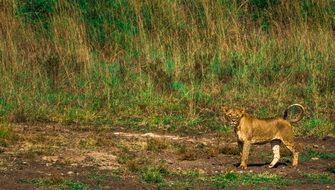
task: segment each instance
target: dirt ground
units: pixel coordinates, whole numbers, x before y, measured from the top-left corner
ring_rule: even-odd
[[[244,170],[238,169],[239,158],[236,141],[233,134],[224,134],[216,133],[197,135],[186,134],[179,136],[175,134],[143,133],[135,132],[121,128],[116,128],[96,126],[67,126],[46,124],[30,125],[12,125],[17,139],[12,143],[0,149],[0,189],[116,189],[220,189],[224,188],[231,189],[335,189],[334,175],[335,159],[335,138],[329,136],[322,139],[309,137],[296,138],[301,150],[299,166],[295,168],[290,167],[290,154],[285,148],[281,149],[282,158],[277,167],[270,169],[266,167],[271,160],[271,149],[269,144],[252,146],[248,169]],[[264,174],[277,176],[281,179],[288,179],[294,182],[280,185],[271,182],[259,183],[246,183],[239,185],[233,184],[229,181],[223,181],[219,186],[212,176],[221,176],[228,173],[249,176]],[[317,177],[306,180],[310,175]],[[221,186],[225,182],[232,185]]]

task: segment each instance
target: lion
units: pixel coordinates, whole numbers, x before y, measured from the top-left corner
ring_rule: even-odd
[[[264,144],[270,142],[274,156],[272,161],[268,167],[272,168],[276,165],[280,158],[280,144],[282,143],[292,152],[293,156],[292,163],[292,167],[296,167],[298,164],[298,158],[299,154],[295,147],[293,132],[293,129],[291,124],[300,121],[303,117],[305,110],[303,106],[299,104],[291,104],[284,112],[283,117],[279,117],[262,119],[250,116],[244,109],[222,107],[224,114],[229,121],[231,126],[233,126],[237,137],[239,150],[240,150],[241,162],[239,167],[243,169],[247,168],[248,161],[248,157],[251,144]],[[289,110],[294,107],[298,107],[300,111],[296,119],[289,119],[288,116]]]

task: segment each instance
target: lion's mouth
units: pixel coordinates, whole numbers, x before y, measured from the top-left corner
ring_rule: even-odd
[[[229,123],[233,126],[239,125],[238,124],[238,120],[233,120]]]

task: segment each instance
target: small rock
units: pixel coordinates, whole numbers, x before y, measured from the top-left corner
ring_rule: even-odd
[[[318,157],[315,157],[311,158],[311,160],[319,160],[319,158]]]
[[[315,149],[319,148],[319,146],[315,144],[314,143],[313,148],[317,148]]]
[[[200,175],[202,175],[206,173],[203,169],[200,169],[198,170]]]
[[[67,172],[68,175],[71,175],[75,172],[72,171]]]
[[[201,142],[197,144],[196,143],[195,148],[203,149],[201,148],[203,148],[208,144],[204,142]]]
[[[47,168],[48,167],[52,165],[52,163],[46,163]]]
[[[49,162],[57,162],[59,158],[58,156],[44,156],[43,155],[42,160]]]
[[[173,164],[173,161],[168,159],[164,161],[166,161],[166,163],[171,164]]]
[[[23,161],[22,164],[27,165],[27,162]]]

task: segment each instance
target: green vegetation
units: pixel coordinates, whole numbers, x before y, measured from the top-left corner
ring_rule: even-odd
[[[142,176],[144,180],[148,183],[159,183],[163,182],[163,176],[167,175],[168,173],[167,169],[161,165],[157,167],[155,166],[147,168],[144,168],[142,172]]]
[[[168,147],[168,143],[166,139],[153,138],[149,138],[147,141],[147,143],[146,150],[150,151],[154,151],[158,152],[162,150],[167,148]]]
[[[304,180],[309,183],[316,184],[329,184],[333,183],[333,179],[334,180],[331,175],[330,175],[326,173],[320,173],[322,174],[316,173],[311,173],[309,174],[304,174],[304,178],[305,178]]]
[[[310,159],[317,157],[315,158],[326,159],[335,159],[335,153],[327,152],[321,152],[311,149],[309,149],[301,153],[300,157],[298,158],[303,161],[307,161],[312,160]]]
[[[284,179],[284,177],[279,176],[275,174],[266,173],[254,174],[240,174],[233,172],[227,172],[229,173],[225,173],[209,177],[207,180],[216,184],[218,188],[223,188],[231,186],[249,185],[266,184],[271,184],[279,186],[285,185],[289,185],[291,182],[290,180]]]
[[[335,165],[331,165],[333,166],[329,166],[327,169],[327,172],[331,173],[335,173]]]
[[[0,147],[3,146],[5,147],[9,145],[8,144],[12,143],[18,139],[17,134],[16,136],[12,130],[11,125],[4,123],[2,124],[0,124]]]
[[[22,180],[22,182],[26,183],[30,183],[38,187],[44,187],[51,188],[51,187],[64,190],[84,190],[89,189],[84,185],[82,184],[71,180],[67,180],[63,178],[59,177],[51,177],[49,178],[38,178],[26,180],[27,179]]]
[[[83,0],[28,0],[0,1],[0,119],[15,122],[32,121],[121,125],[138,129],[198,130],[202,127],[212,130],[230,130],[223,125],[218,107],[224,104],[242,106],[250,109],[260,116],[272,116],[282,112],[290,103],[301,103],[308,108],[306,123],[297,130],[298,134],[306,135],[334,133],[334,118],[331,111],[334,106],[335,90],[334,46],[335,2],[326,0],[280,1],[276,0],[264,1],[257,0],[243,1],[229,1],[225,0],[203,1],[172,0],[155,2],[151,1],[109,0],[98,2]]]

